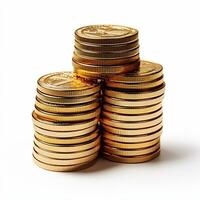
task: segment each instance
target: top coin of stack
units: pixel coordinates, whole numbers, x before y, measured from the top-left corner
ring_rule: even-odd
[[[72,58],[74,70],[79,76],[92,79],[103,78],[108,77],[112,75],[124,73],[132,71],[138,68],[140,60],[139,55],[139,48],[138,31],[135,29],[123,26],[111,25],[93,25],[80,28],[75,31],[75,46],[73,60]]]
[[[58,171],[71,171],[81,169],[91,164],[97,158],[100,147],[100,140],[98,122],[100,112],[99,103],[99,95],[100,87],[99,85],[86,82],[77,77],[77,75],[71,72],[60,72],[56,73],[48,74],[38,80],[37,94],[36,98],[35,109],[32,115],[35,133],[34,143],[33,158],[36,164],[41,167],[49,170]]]

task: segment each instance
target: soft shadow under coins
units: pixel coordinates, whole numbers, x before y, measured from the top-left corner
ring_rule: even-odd
[[[188,145],[180,143],[172,144],[167,144],[161,148],[161,153],[159,157],[151,161],[153,162],[150,163],[154,163],[158,164],[158,163],[175,162],[185,160],[186,160],[192,156],[195,152],[195,149],[192,147]]]
[[[95,165],[93,165],[90,167],[80,171],[80,172],[87,173],[94,173],[100,171],[104,171],[109,170],[113,168],[117,167],[121,164],[120,163],[112,162],[103,158],[102,157],[101,155],[94,164]]]

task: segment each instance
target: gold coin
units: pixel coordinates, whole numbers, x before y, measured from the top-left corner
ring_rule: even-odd
[[[33,160],[36,165],[46,170],[54,171],[59,172],[74,171],[82,170],[91,166],[96,162],[96,159],[95,159],[92,161],[87,162],[85,163],[74,165],[60,166],[62,165],[52,165],[46,164],[42,162],[41,162],[38,160],[33,156]]]
[[[128,143],[116,142],[108,139],[104,139],[103,142],[106,145],[112,147],[114,147],[122,149],[138,149],[143,148],[150,147],[158,143],[159,141],[160,143],[160,137],[159,137],[155,139],[150,141],[138,143]]]
[[[107,66],[122,65],[134,62],[137,60],[140,60],[139,53],[136,55],[130,57],[118,59],[108,59],[90,58],[89,59],[85,58],[79,56],[74,53],[73,58],[74,61],[79,63],[91,65],[103,66]]]
[[[85,157],[74,159],[55,159],[47,157],[42,155],[37,152],[35,151],[37,150],[33,150],[33,156],[38,160],[41,162],[52,165],[73,165],[80,164],[94,160],[98,155],[98,153],[95,153],[91,155]]]
[[[34,143],[40,148],[44,150],[55,152],[65,153],[69,153],[83,151],[93,148],[96,146],[100,145],[100,136],[97,137],[97,138],[91,141],[79,144],[67,145],[59,144],[61,145],[49,144],[39,140],[36,138],[34,138]]]
[[[103,124],[114,127],[124,129],[139,129],[146,128],[154,126],[158,124],[162,121],[162,115],[160,115],[160,116],[154,119],[144,121],[134,122],[127,122],[115,120],[110,119],[106,118],[102,118],[101,120],[102,124]]]
[[[106,84],[107,87],[115,88],[126,89],[151,89],[155,87],[157,87],[163,84],[164,83],[163,76],[159,77],[159,78],[152,81],[134,84],[132,83],[122,83],[110,81],[107,81]]]
[[[40,116],[44,118],[48,121],[55,120],[53,121],[60,122],[73,122],[85,120],[94,118],[99,116],[100,112],[100,108],[95,109],[90,111],[79,113],[72,113],[68,114],[68,113],[60,115],[62,114],[60,114],[52,113],[44,111],[43,111],[35,106],[35,113]]]
[[[85,51],[76,48],[75,46],[74,51],[74,53],[80,56],[81,57],[88,59],[93,58],[110,59],[112,59],[117,58],[115,59],[125,58],[139,54],[139,46],[138,46],[134,49],[123,51],[111,51],[99,52],[89,51],[83,50]]]
[[[155,111],[161,108],[162,107],[162,103],[160,103],[150,106],[136,107],[132,107],[118,106],[106,103],[103,104],[103,109],[107,111],[121,114],[141,114],[150,113]]]
[[[103,51],[117,51],[121,50],[120,51],[133,49],[137,47],[138,45],[139,47],[139,40],[136,40],[129,43],[121,44],[95,44],[83,42],[75,40],[75,47],[78,49],[83,50],[98,51],[102,52]]]
[[[124,150],[112,147],[107,146],[105,145],[103,146],[103,150],[104,152],[108,152],[108,153],[121,156],[126,156],[124,157],[131,156],[136,156],[148,154],[152,153],[159,149],[160,149],[160,143],[157,143],[157,144],[150,147],[139,149],[129,150],[131,149]]]
[[[103,155],[105,158],[114,162],[127,163],[133,164],[134,163],[140,163],[149,161],[159,156],[160,152],[160,149],[156,151],[156,152],[144,155],[138,156],[132,156],[128,157],[113,155],[115,154],[111,154],[104,152],[103,151]]]
[[[115,120],[117,120],[131,122],[145,121],[147,120],[154,119],[161,115],[162,113],[162,109],[160,109],[158,110],[150,113],[144,114],[138,114],[132,115],[118,114],[110,112],[104,111],[102,112],[103,116],[104,117]]]
[[[86,96],[76,97],[63,97],[51,96],[41,92],[38,89],[37,91],[37,96],[36,94],[37,98],[38,98],[44,102],[49,103],[59,104],[63,105],[64,104],[69,105],[73,105],[78,104],[91,102],[96,100],[99,99],[100,95],[99,92]]]
[[[98,128],[97,127],[95,124],[95,126],[91,126],[91,127],[80,130],[70,131],[52,131],[41,128],[34,125],[34,130],[39,133],[43,135],[51,137],[64,138],[76,137],[85,135],[94,131]]]
[[[88,65],[79,63],[73,60],[72,59],[72,64],[75,70],[80,70],[78,69],[82,70],[96,73],[121,73],[119,72],[130,70],[130,69],[135,70],[138,68],[140,61],[141,60],[136,60],[135,62],[122,65],[106,66],[102,66]]]
[[[91,25],[89,26],[85,26],[80,28],[75,31],[75,39],[79,41],[91,43],[104,44],[109,44],[124,43],[137,40],[138,38],[138,30],[128,27],[116,25]]]
[[[88,111],[92,110],[98,107],[99,107],[99,102],[97,100],[95,101],[83,104],[68,105],[56,104],[48,103],[44,102],[38,98],[36,96],[36,100],[35,105],[40,109],[47,112],[60,113],[76,113]]]
[[[83,136],[74,137],[70,138],[59,138],[46,136],[41,134],[37,132],[34,133],[36,134],[34,134],[37,139],[46,143],[55,144],[77,144],[90,141],[96,138],[99,134],[98,135],[98,130],[95,131],[90,133]]]
[[[92,126],[96,126],[98,122],[98,118],[95,118],[87,120],[76,122],[64,122],[66,123],[61,122],[47,121],[46,119],[39,116],[33,110],[32,116],[33,124],[39,127],[47,130],[56,131],[75,131],[80,130],[91,127]]]
[[[46,94],[56,96],[68,97],[83,96],[93,94],[99,91],[100,90],[100,86],[89,83],[78,78],[76,74],[71,72],[56,72],[58,73],[53,73],[42,76],[38,81],[38,90]]]
[[[122,75],[114,76],[109,78],[109,81],[117,82],[128,83],[139,83],[148,82],[157,79],[163,75],[163,67],[159,64],[147,61],[141,60],[139,69],[138,70],[134,72],[128,73]]]
[[[163,99],[164,97],[164,93],[163,95],[161,95],[157,97],[146,99],[129,100],[125,100],[117,98],[109,97],[104,95],[104,102],[115,105],[119,106],[132,107],[150,106],[160,103]]]
[[[107,73],[99,72],[93,72],[88,70],[84,70],[76,68],[74,68],[74,70],[80,77],[90,80],[95,80],[99,78],[101,79],[102,78],[106,78],[110,76],[112,76],[118,74],[125,73],[130,71],[135,70],[135,66],[133,65],[132,67],[126,68],[121,68],[114,72],[105,72]]]
[[[50,158],[59,159],[74,159],[83,157],[91,155],[99,151],[100,147],[100,145],[97,146],[93,148],[89,149],[85,151],[83,151],[72,153],[59,153],[48,151],[41,149],[36,145],[35,144],[33,148],[35,149],[36,153],[37,152],[41,155],[46,156]]]
[[[143,135],[158,131],[158,130],[162,128],[163,124],[162,125],[162,121],[157,124],[151,127],[146,128],[134,129],[128,129],[116,128],[108,125],[102,124],[103,127],[105,131],[115,134],[125,136],[132,136]]]
[[[155,139],[161,136],[162,132],[162,129],[159,130],[159,131],[144,135],[134,136],[122,136],[113,134],[108,132],[104,132],[103,134],[103,138],[104,138],[114,141],[124,143],[136,143],[150,141]]]
[[[134,92],[126,91],[127,90],[119,91],[114,91],[110,89],[105,89],[104,94],[105,92],[105,95],[116,98],[132,100],[145,99],[147,99],[157,97],[164,94],[165,86],[165,84],[164,83],[161,87],[154,89],[153,89],[150,91],[141,92],[143,91]]]

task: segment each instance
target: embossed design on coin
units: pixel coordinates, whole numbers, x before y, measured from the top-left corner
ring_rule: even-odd
[[[126,35],[130,33],[130,30],[128,29],[123,28],[123,30],[120,26],[120,28],[115,26],[109,25],[102,25],[100,26],[92,26],[86,27],[86,28],[82,30],[82,32],[84,35],[88,35],[89,37],[93,36],[94,37],[118,37],[122,35]]]
[[[113,25],[93,25],[89,26],[83,27],[79,29],[74,33],[78,36],[83,38],[94,39],[109,39],[124,38],[135,35],[139,32],[135,29],[123,26]]]
[[[135,83],[146,82],[150,81],[154,81],[157,79],[161,78],[163,75],[163,68],[160,64],[147,61],[141,60],[140,63],[140,65],[137,71],[132,72],[120,75],[114,76],[109,78],[109,81],[118,82]]]
[[[87,89],[92,87],[92,85],[87,83],[88,82],[84,82],[77,78],[75,74],[70,72],[58,72],[56,73],[52,73],[44,76],[39,79],[38,82],[39,85],[45,88],[57,90],[78,90]]]

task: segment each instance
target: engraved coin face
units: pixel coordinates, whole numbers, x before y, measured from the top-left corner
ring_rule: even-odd
[[[48,74],[42,77],[38,80],[38,84],[42,87],[49,89],[56,90],[64,91],[67,90],[78,90],[87,89],[93,87],[92,85],[87,83],[88,82],[84,82],[76,77],[76,74],[69,72],[56,72],[58,73],[54,73]]]
[[[137,35],[138,31],[135,29],[123,26],[115,25],[90,25],[92,26],[87,26],[80,28],[75,31],[75,35],[82,39],[95,40],[111,40],[122,39],[133,36]]]
[[[160,64],[142,60],[141,62],[140,60],[140,65],[137,71],[132,72],[121,75],[119,75],[113,76],[109,78],[109,81],[119,82],[134,83],[146,82],[155,80],[161,78],[163,74],[163,68]]]

